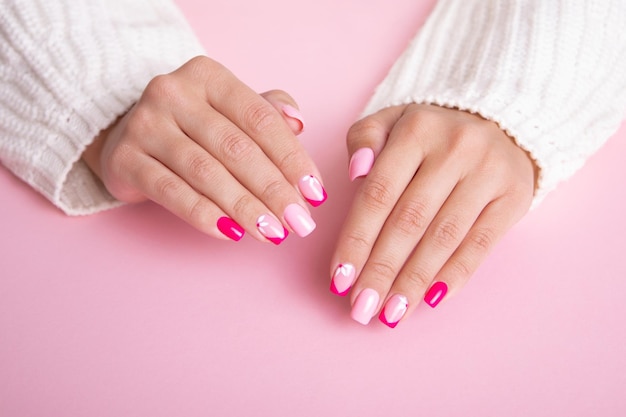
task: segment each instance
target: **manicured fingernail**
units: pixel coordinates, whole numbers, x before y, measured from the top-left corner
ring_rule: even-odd
[[[267,238],[270,241],[276,245],[278,245],[284,241],[288,235],[288,231],[284,228],[280,222],[271,215],[266,214],[260,216],[257,220],[257,227],[261,234]]]
[[[355,269],[353,265],[347,263],[345,264],[339,264],[334,273],[331,281],[330,288],[331,292],[338,295],[343,296],[347,294],[355,279]]]
[[[217,226],[221,233],[231,239],[235,241],[239,241],[243,237],[245,233],[244,229],[237,223],[232,219],[228,217],[220,217],[217,222]]]
[[[446,283],[441,281],[438,281],[433,284],[427,292],[424,297],[424,301],[433,308],[435,308],[447,293],[448,287]]]
[[[359,293],[351,312],[351,317],[356,321],[364,325],[367,325],[375,313],[379,300],[379,294],[373,289],[366,288]]]
[[[360,148],[352,155],[349,166],[349,172],[350,180],[353,181],[357,178],[368,174],[372,167],[374,162],[374,153],[372,149],[368,148]]]
[[[304,237],[310,234],[317,226],[306,210],[298,204],[293,203],[286,207],[284,214],[284,218],[289,225],[300,237]]]
[[[408,299],[404,295],[396,294],[389,299],[385,305],[379,316],[379,318],[383,323],[391,328],[395,328],[399,322],[405,314],[408,308]]]
[[[299,110],[292,106],[287,104],[282,107],[282,111],[286,116],[296,120],[300,124],[300,128],[299,130],[300,132],[304,131],[305,125],[303,117]]]
[[[323,203],[327,198],[327,194],[320,182],[314,175],[308,175],[302,178],[301,178],[298,184],[300,190],[305,199],[314,207],[317,207]]]

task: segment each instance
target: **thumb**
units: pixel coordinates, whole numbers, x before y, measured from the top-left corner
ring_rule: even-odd
[[[304,131],[305,125],[302,115],[295,100],[287,93],[281,90],[271,90],[260,94],[266,100],[279,112],[294,134],[298,135]]]

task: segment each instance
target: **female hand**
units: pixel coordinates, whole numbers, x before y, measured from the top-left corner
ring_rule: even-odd
[[[346,295],[351,287],[352,318],[365,325],[378,312],[381,321],[392,328],[412,311],[422,298],[433,308],[446,296],[455,293],[464,285],[499,238],[528,211],[533,196],[536,170],[530,156],[519,147],[494,123],[467,112],[435,106],[412,104],[387,108],[356,123],[349,131],[347,141],[351,157],[350,170],[351,179],[367,175],[360,187],[343,226],[332,261],[331,290],[340,295]]]
[[[301,116],[292,98],[282,91],[271,91],[262,96],[255,93],[220,64],[206,57],[196,57],[170,74],[158,76],[149,83],[140,99],[130,111],[100,136],[82,157],[101,179],[112,195],[122,201],[135,202],[150,199],[163,206],[199,230],[212,236],[239,240],[246,230],[257,239],[280,244],[288,234],[287,227],[301,236],[307,236],[316,227],[304,200],[316,207],[326,199],[318,170],[294,135],[304,129]]]

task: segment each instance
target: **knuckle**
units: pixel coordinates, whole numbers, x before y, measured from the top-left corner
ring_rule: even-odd
[[[160,100],[164,97],[174,97],[176,93],[178,87],[176,79],[172,75],[168,74],[156,75],[150,82],[149,82],[144,91],[144,97],[147,98]]]
[[[263,201],[271,201],[276,199],[276,197],[282,194],[284,189],[284,183],[279,180],[271,180],[263,186],[262,194],[261,192],[261,197]]]
[[[243,194],[235,199],[233,204],[232,209],[236,217],[241,218],[247,218],[246,214],[248,211],[249,207],[252,207],[253,201],[253,197],[249,194]]]
[[[393,225],[397,231],[407,236],[413,235],[422,230],[426,227],[428,218],[428,209],[426,204],[417,201],[413,201],[402,205],[397,208],[397,213],[393,219]]]
[[[154,186],[155,194],[160,201],[166,201],[178,198],[181,192],[181,187],[180,183],[170,176],[166,175],[162,175],[154,181]]]
[[[516,182],[512,184],[509,184],[508,189],[504,192],[504,197],[506,197],[511,201],[511,205],[516,208],[523,213],[523,212],[527,211],[530,206],[531,205],[534,193],[534,184],[530,182],[526,183],[520,182]]]
[[[463,149],[467,146],[474,140],[475,136],[474,132],[473,125],[469,123],[459,123],[461,124],[456,124],[450,127],[449,143],[452,149]]]
[[[219,73],[225,68],[221,64],[214,60],[206,56],[200,55],[190,59],[184,66],[183,66],[185,70],[189,71],[194,78],[202,79],[206,79],[207,75]]]
[[[267,130],[275,124],[277,115],[273,107],[272,107],[266,102],[256,101],[248,105],[244,110],[246,124],[250,129],[253,135],[259,134]]]
[[[185,64],[191,67],[205,67],[210,66],[216,64],[216,62],[208,57],[203,55],[199,55],[192,58]]]
[[[239,164],[246,160],[252,152],[253,148],[252,142],[238,132],[229,129],[221,135],[220,143],[220,147],[225,159],[234,164]]]
[[[457,258],[449,259],[449,267],[456,279],[462,279],[464,280],[470,277],[474,269],[469,261]]]
[[[369,266],[372,272],[378,279],[387,281],[387,280],[394,280],[397,274],[397,269],[395,268],[393,263],[388,260],[380,259],[370,261]]]
[[[210,183],[215,177],[215,167],[211,160],[203,155],[195,155],[190,158],[188,163],[188,167],[191,178],[201,183]]]
[[[363,138],[370,138],[379,136],[382,133],[386,132],[386,129],[382,123],[376,119],[372,117],[367,117],[356,122],[352,125],[348,131],[347,135],[348,141],[359,140]]]
[[[474,249],[484,253],[489,251],[494,245],[496,240],[495,234],[492,229],[482,228],[471,233],[468,238],[469,239],[469,243]]]
[[[136,152],[134,147],[127,143],[118,143],[112,150],[109,159],[109,165],[112,169],[112,172],[118,177],[122,176],[126,172],[128,168],[135,166],[134,160],[135,160],[134,156]]]
[[[140,102],[139,104],[133,107],[129,114],[127,121],[123,126],[123,132],[125,137],[133,139],[141,138],[147,135],[144,133],[147,132],[155,125],[154,121],[155,117],[152,107],[144,105]]]
[[[438,223],[435,227],[433,235],[434,242],[440,247],[446,249],[452,249],[459,243],[461,236],[461,228],[459,224],[459,220],[455,217],[449,217]]]
[[[381,210],[393,205],[394,201],[390,190],[392,189],[392,182],[388,179],[379,175],[380,176],[368,178],[364,184],[361,192],[362,194],[362,201],[370,210]]]
[[[345,235],[345,246],[352,249],[354,251],[369,251],[372,245],[371,239],[368,239],[367,234],[360,230],[356,229],[352,230]]]
[[[278,168],[283,172],[287,167],[292,166],[301,167],[305,164],[300,163],[301,158],[301,154],[299,150],[295,148],[290,148],[284,151],[278,159],[277,164]]]
[[[412,267],[403,272],[403,280],[408,287],[414,289],[427,288],[430,284],[432,280],[432,276],[424,270],[416,267]]]

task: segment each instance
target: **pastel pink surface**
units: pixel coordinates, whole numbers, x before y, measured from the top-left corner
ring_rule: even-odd
[[[383,0],[297,2],[282,0],[213,2],[179,1],[210,54],[259,91],[282,87],[297,99],[308,126],[299,138],[318,163],[330,199],[312,212],[318,227],[308,238],[290,237],[279,247],[246,237],[236,244],[207,238],[153,204],[130,206],[89,217],[68,218],[0,167],[0,245],[0,416],[92,417],[109,416],[357,416],[409,415],[448,416],[626,416],[626,295],[626,215],[626,131],[625,127],[571,180],[561,187],[507,235],[462,292],[434,310],[423,304],[392,331],[374,319],[367,328],[351,320],[348,300],[328,292],[331,250],[355,186],[348,180],[344,135],[375,87],[432,7],[433,1]]]

